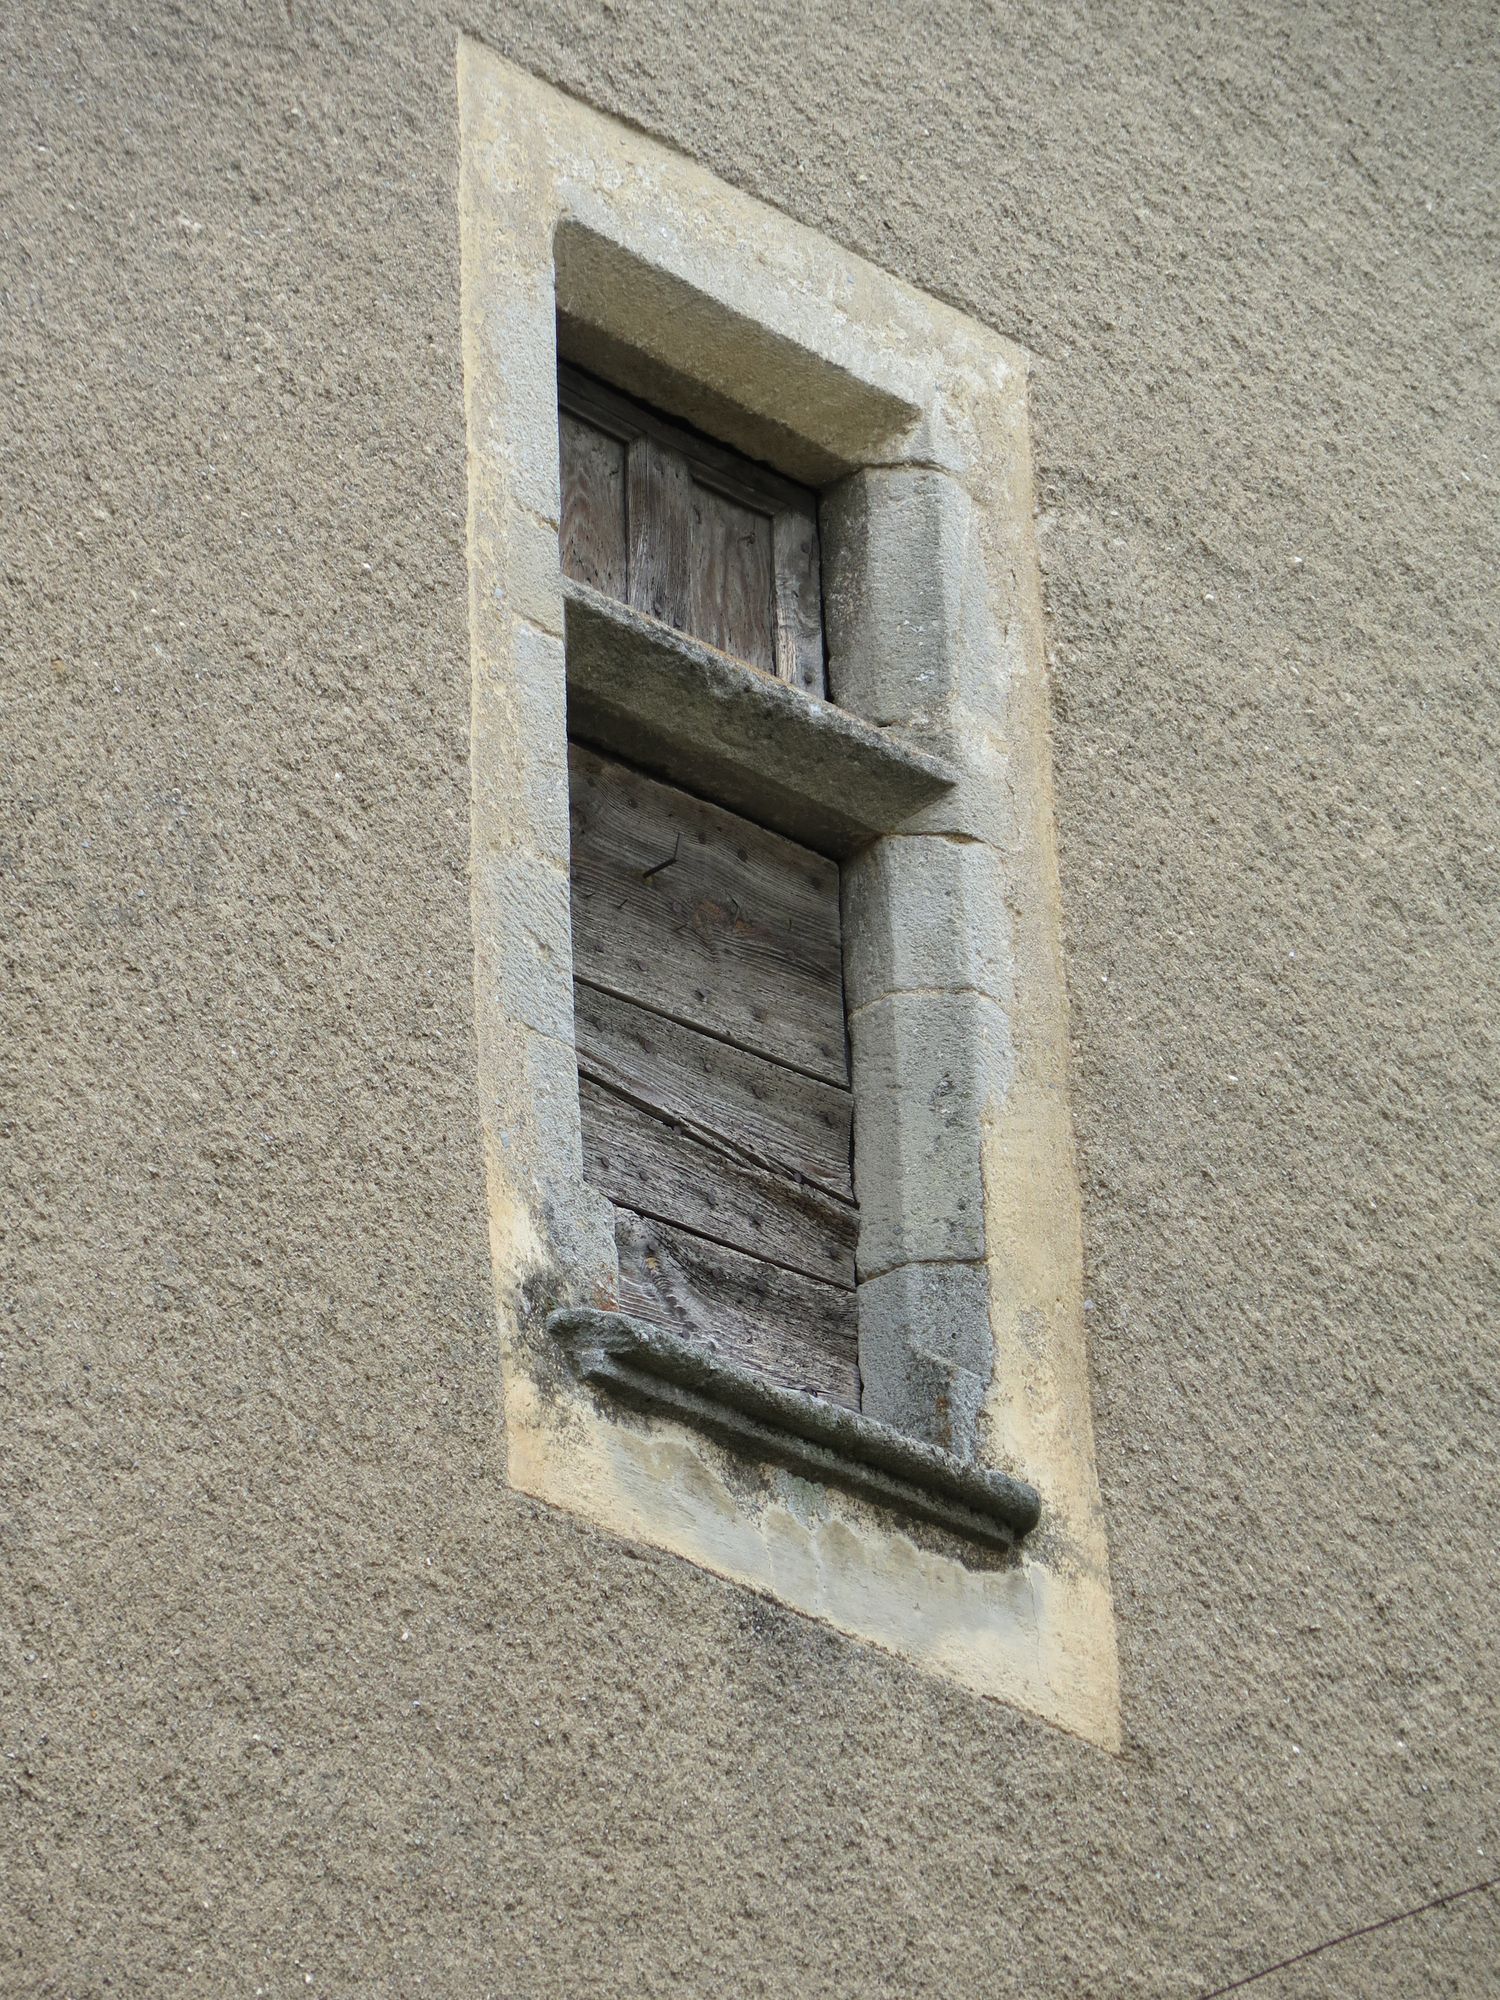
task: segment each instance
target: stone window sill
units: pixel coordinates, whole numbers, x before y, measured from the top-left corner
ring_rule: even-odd
[[[852,1411],[773,1384],[755,1371],[659,1327],[617,1313],[572,1307],[551,1314],[547,1330],[564,1346],[580,1379],[636,1408],[677,1418],[735,1449],[813,1479],[832,1481],[887,1506],[993,1548],[1010,1551],[1037,1523],[1041,1502],[1034,1487],[1001,1471],[984,1470]]]

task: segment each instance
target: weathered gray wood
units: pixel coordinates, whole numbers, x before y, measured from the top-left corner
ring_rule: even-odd
[[[645,1216],[675,1224],[759,1258],[847,1288],[854,1287],[857,1210],[810,1185],[736,1157],[643,1107],[640,1100],[579,1078],[585,1175],[615,1202]]]
[[[777,671],[771,517],[696,481],[692,489],[691,607],[685,630],[706,643],[768,673]]]
[[[847,1084],[837,867],[825,858],[720,809],[574,744],[570,745],[573,943],[576,972],[591,983],[829,1082]]]
[[[575,986],[575,1032],[581,1078],[636,1095],[689,1132],[750,1162],[809,1181],[852,1203],[850,1092],[825,1084],[579,981]]]
[[[854,1293],[787,1271],[622,1209],[616,1215],[622,1310],[706,1343],[790,1387],[811,1391],[854,1410],[860,1406]]]
[[[564,575],[616,598],[625,599],[628,579],[625,503],[625,446],[619,440],[565,410],[560,413],[561,520],[560,529],[561,562]]]
[[[739,664],[575,583],[565,585],[569,730],[574,736],[599,744],[667,779],[682,781],[734,811],[832,856],[847,857],[942,796],[953,784],[953,773],[936,759],[843,710]]]
[[[625,463],[626,575],[600,567],[597,575],[564,565],[567,572],[702,642],[819,696],[826,692],[816,497],[811,491],[667,419],[565,364],[559,371],[559,397],[564,416],[564,501],[567,508],[570,452],[581,448],[567,424],[578,426],[595,458],[612,465],[611,445],[619,449]]]
[[[778,677],[818,697],[824,695],[826,684],[818,535],[815,517],[787,509],[774,518],[774,543],[775,667]]]
[[[689,630],[694,600],[693,484],[685,461],[646,436],[632,441],[627,450],[627,507],[629,559],[629,601],[637,610],[680,629]]]
[[[576,745],[571,750],[574,942],[581,1106],[586,1172],[617,1203],[622,1303],[646,1318],[709,1343],[788,1384],[859,1407],[854,1249],[838,872],[827,858],[727,810]],[[612,597],[635,626],[673,628],[699,642],[692,665],[723,655],[820,696],[824,681],[814,496],[566,370],[560,388],[564,573],[597,602]],[[753,748],[757,767],[772,746],[763,738]]]
[[[643,435],[686,460],[712,484],[770,514],[797,508],[812,516],[816,510],[816,493],[810,488],[688,426],[672,421],[650,406],[620,392],[585,371],[563,362],[558,367],[559,404],[626,441]]]

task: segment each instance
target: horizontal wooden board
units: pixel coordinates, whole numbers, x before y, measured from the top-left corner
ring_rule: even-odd
[[[579,1079],[585,1175],[617,1204],[654,1219],[680,1224],[715,1241],[846,1288],[854,1286],[857,1211],[820,1190],[724,1152],[624,1095]]]
[[[756,1163],[812,1182],[844,1200],[852,1201],[851,1146],[851,1092],[806,1076],[580,981],[575,986],[575,1034],[580,1074],[591,1081],[633,1093],[690,1132]]]
[[[572,913],[575,968],[581,978],[733,1043],[836,1084],[848,1083],[841,959],[838,868],[833,862],[739,817],[574,744],[570,746],[572,829]]]
[[[617,1214],[621,1310],[717,1346],[725,1355],[755,1367],[782,1384],[858,1409],[860,1400],[855,1295],[845,1289],[785,1270],[622,1209]]]

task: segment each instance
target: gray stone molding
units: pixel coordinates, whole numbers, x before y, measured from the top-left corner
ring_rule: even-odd
[[[565,583],[568,726],[571,733],[835,858],[850,856],[942,795],[955,778],[941,761],[842,709],[737,661],[585,586]]]
[[[815,1479],[832,1480],[908,1516],[925,1520],[965,1538],[1008,1551],[1037,1524],[1041,1499],[1032,1487],[999,1471],[983,1470],[860,1413],[780,1387],[750,1368],[665,1330],[618,1313],[566,1308],[549,1316],[548,1331],[564,1346],[581,1378],[639,1409],[664,1413],[688,1422],[740,1452]]]

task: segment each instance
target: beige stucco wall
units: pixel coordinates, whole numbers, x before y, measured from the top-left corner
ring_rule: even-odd
[[[1495,556],[1492,21],[1481,7],[1146,9],[567,4],[498,8],[23,5],[1,19],[4,331],[5,1155],[0,1761],[0,1992],[1181,1996],[1495,1869]],[[461,28],[687,150],[711,169],[1028,346],[1052,677],[1097,1448],[1119,1625],[1124,1751],[1117,1757],[508,1490],[479,1140],[468,869],[468,642],[454,59]],[[1495,1899],[1478,1897],[1262,1984],[1267,1996],[1487,1994],[1500,1940]]]

